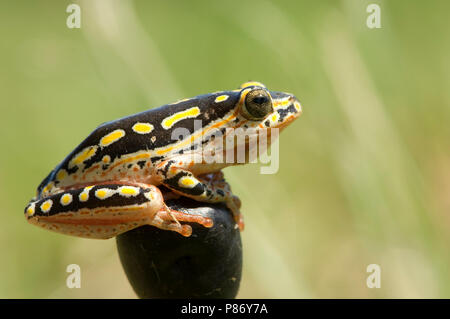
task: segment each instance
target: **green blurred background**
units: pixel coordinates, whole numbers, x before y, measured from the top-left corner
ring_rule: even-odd
[[[66,8],[72,1],[0,1],[0,134],[0,201],[2,205],[0,228],[0,297],[7,298],[135,298],[119,262],[114,240],[91,240],[59,235],[27,224],[22,210],[46,174],[100,123],[197,94],[235,88],[247,80],[261,81],[271,89],[295,93],[303,105],[305,114],[280,135],[280,169],[276,175],[260,175],[258,165],[227,168],[225,173],[235,193],[242,198],[246,229],[242,234],[244,250],[244,272],[238,297],[245,298],[450,297],[450,26],[448,1],[333,1],[91,1],[78,1],[82,11],[81,29],[68,29]],[[65,267],[72,263],[80,264],[82,272],[82,289],[67,289]],[[373,263],[381,265],[381,289],[369,289],[366,285],[366,266]],[[381,5],[381,29],[369,29],[366,25],[368,3]]]

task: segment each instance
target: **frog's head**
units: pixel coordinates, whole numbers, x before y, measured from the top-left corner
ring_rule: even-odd
[[[245,151],[245,163],[249,162],[250,151],[260,147],[258,140],[268,147],[278,135],[278,132],[285,128],[293,121],[300,116],[302,112],[302,108],[299,102],[295,96],[291,94],[282,92],[270,91],[262,84],[258,82],[246,82],[237,90],[225,92],[218,92],[214,93],[211,99],[215,99],[215,108],[208,108],[208,112],[214,111],[214,115],[222,114],[218,121],[210,115],[210,126],[220,130],[226,135],[226,139],[212,140],[206,134],[205,138],[210,141],[207,146],[212,145],[216,151],[223,148],[226,154],[231,153],[236,154],[231,157],[237,159],[236,155],[240,148]],[[225,140],[235,142],[232,144],[224,143]],[[265,141],[260,139],[265,137]]]
[[[293,94],[268,90],[262,83],[256,82],[246,82],[240,86],[240,97],[236,107],[237,107],[239,122],[240,127],[260,129],[267,129],[274,128],[283,129],[302,114],[302,109],[301,104]]]

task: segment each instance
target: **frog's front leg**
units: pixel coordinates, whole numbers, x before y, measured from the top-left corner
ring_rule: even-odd
[[[212,227],[212,221],[208,218],[175,211],[168,208],[159,189],[153,185],[141,184],[121,184],[96,185],[67,190],[32,202],[25,208],[25,215],[29,222],[50,230],[62,233],[81,237],[106,239],[143,225],[152,225],[161,229],[175,231],[185,236],[190,236],[192,230],[189,225],[181,225],[180,222],[192,222],[201,224],[206,227]]]
[[[157,168],[157,173],[160,178],[162,184],[175,192],[187,197],[203,202],[212,203],[224,202],[231,211],[238,227],[243,231],[244,225],[242,214],[240,212],[241,202],[238,197],[232,194],[230,186],[223,178],[223,173],[220,171],[213,173],[202,175],[197,177],[185,168],[190,165],[188,164],[183,167],[183,161],[168,160],[160,164]]]

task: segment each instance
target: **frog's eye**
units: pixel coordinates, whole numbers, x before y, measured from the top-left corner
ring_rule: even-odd
[[[244,104],[242,110],[243,110],[243,114],[247,119],[254,120],[259,120],[265,118],[269,113],[273,112],[272,101],[270,96],[268,92],[264,89],[260,88],[256,88],[251,91],[246,95]]]

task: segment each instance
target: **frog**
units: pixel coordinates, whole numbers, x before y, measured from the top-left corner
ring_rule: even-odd
[[[261,82],[247,81],[237,89],[204,94],[154,108],[99,125],[43,179],[37,188],[36,194],[25,207],[24,213],[27,221],[42,228],[60,233],[84,238],[107,239],[144,225],[150,225],[166,231],[173,231],[188,238],[192,233],[191,224],[198,224],[208,228],[214,225],[212,218],[191,212],[187,213],[169,208],[166,202],[168,198],[184,196],[199,202],[225,204],[230,211],[235,222],[235,227],[242,231],[244,227],[240,198],[232,193],[230,186],[224,178],[222,170],[227,167],[244,163],[235,161],[206,161],[203,152],[203,147],[217,143],[217,133],[227,136],[228,132],[238,128],[253,129],[257,134],[275,129],[282,130],[302,114],[302,106],[293,94],[269,90]],[[221,152],[226,155],[236,151],[236,145],[231,148],[222,147]],[[246,138],[242,143],[249,143]],[[184,134],[179,135],[180,129]]]

